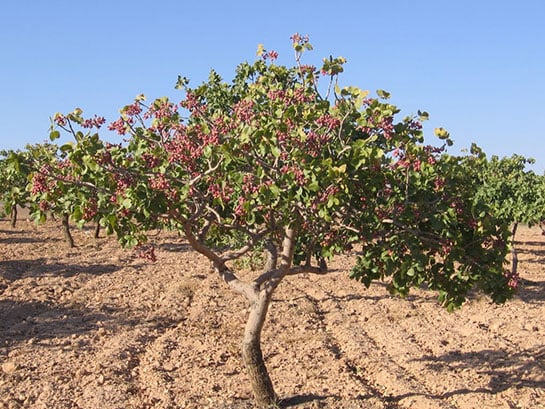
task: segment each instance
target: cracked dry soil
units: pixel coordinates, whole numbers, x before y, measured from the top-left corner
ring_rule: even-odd
[[[246,301],[231,292],[209,268],[209,264],[174,234],[162,233],[156,236],[158,263],[149,264],[120,248],[113,238],[93,239],[88,231],[74,231],[77,248],[65,248],[58,225],[50,222],[40,227],[23,220],[12,230],[4,219],[0,223],[0,408],[86,409],[253,408],[251,392],[241,362],[239,347],[246,318]],[[305,275],[286,278],[276,292],[264,330],[262,344],[268,368],[284,408],[395,408],[436,409],[513,408],[536,409],[545,407],[545,238],[539,229],[522,229],[518,235],[521,282],[520,293],[506,305],[492,305],[486,298],[475,296],[460,310],[450,314],[438,306],[434,294],[416,290],[406,299],[391,298],[381,282],[367,289],[347,277],[351,259],[338,256],[331,265],[339,271],[323,277]]]

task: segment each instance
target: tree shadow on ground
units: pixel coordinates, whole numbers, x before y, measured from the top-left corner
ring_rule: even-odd
[[[520,284],[517,295],[518,298],[527,303],[532,303],[541,302],[545,301],[545,281],[536,281],[525,279],[521,279]]]
[[[31,237],[17,236],[10,236],[6,238],[0,238],[0,244],[10,244],[8,245],[17,244],[24,244],[39,243],[44,241],[41,239]],[[58,241],[61,239],[57,240],[53,239],[49,239],[47,240],[54,241]]]
[[[112,318],[106,314],[91,312],[87,313],[82,309],[56,305],[51,302],[41,301],[0,300],[0,335],[0,342],[5,345],[23,342],[33,339],[38,342],[46,340],[67,337],[74,334],[81,334],[98,329],[98,322],[106,322]]]
[[[97,309],[89,309],[83,306],[58,304],[54,301],[22,301],[11,299],[2,299],[0,303],[0,345],[6,346],[24,343],[32,339],[35,344],[42,343],[46,346],[59,346],[55,345],[70,340],[72,335],[84,335],[102,328],[111,331],[117,331],[121,327],[134,327],[138,325],[144,325],[148,330],[150,339],[155,338],[157,331],[162,332],[179,324],[180,320],[158,315],[151,319],[142,317],[136,312],[121,308],[109,306],[102,306]]]
[[[23,278],[37,278],[46,275],[53,275],[68,278],[78,274],[87,274],[96,276],[111,273],[119,270],[121,266],[110,264],[86,264],[80,263],[76,264],[57,262],[48,263],[48,259],[43,258],[38,259],[20,260],[14,260],[0,261],[0,277],[10,281],[14,281]]]
[[[545,242],[539,241],[517,241],[517,239],[514,243],[516,250],[519,255],[528,255],[531,257],[523,259],[524,263],[539,264],[545,263]]]
[[[529,247],[537,247],[542,248],[545,246],[545,242],[543,241],[523,241],[515,240],[514,244],[518,247],[522,246]]]
[[[190,245],[186,243],[166,242],[158,245],[157,248],[164,251],[177,253],[180,252],[184,252],[193,251],[193,250]]]
[[[34,232],[30,233],[26,230],[20,229],[16,227],[16,228],[8,230],[4,229],[0,229],[0,235],[4,236],[6,237],[0,237],[0,243],[5,244],[17,244],[36,243],[43,242],[43,237],[36,237]],[[60,241],[63,239],[60,237],[48,237],[46,241],[53,242]]]
[[[492,350],[488,349],[472,352],[466,352],[452,351],[446,354],[439,356],[428,355],[416,360],[426,362],[429,369],[439,372],[446,371],[462,372],[467,368],[489,377],[489,383],[487,388],[464,388],[445,392],[440,397],[444,399],[455,395],[460,395],[477,392],[495,394],[513,388],[522,388],[545,389],[545,378],[543,374],[545,370],[545,346],[539,346],[515,353],[507,350]]]
[[[21,234],[22,232],[22,231],[15,229],[5,230],[7,229],[0,229],[0,234],[10,235],[17,234]],[[1,219],[0,217],[0,221],[4,221]]]
[[[533,264],[544,264],[545,262],[545,250],[532,250],[530,251],[522,249],[522,250],[516,249],[520,259],[520,255],[524,254],[528,254],[530,256],[526,256],[523,261],[524,263]]]
[[[308,404],[314,402],[324,401],[330,398],[334,398],[341,399],[333,395],[325,396],[313,394],[304,394],[302,395],[297,395],[287,398],[280,400],[279,404],[280,408],[288,408],[300,405]]]

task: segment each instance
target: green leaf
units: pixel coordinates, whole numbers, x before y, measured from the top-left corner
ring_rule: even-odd
[[[59,149],[62,151],[60,152],[66,153],[71,152],[73,149],[73,144],[71,143],[68,143],[61,145]]]
[[[443,140],[449,138],[450,135],[449,134],[444,128],[435,128],[434,131],[434,133],[438,138]]]
[[[417,113],[420,121],[424,121],[429,120],[429,113],[425,111],[420,111],[420,109]]]
[[[379,97],[383,99],[389,99],[391,95],[390,93],[384,90],[380,89],[379,88],[376,92]]]

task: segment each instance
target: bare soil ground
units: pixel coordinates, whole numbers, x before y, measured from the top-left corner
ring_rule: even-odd
[[[0,224],[0,408],[86,409],[253,408],[251,392],[241,363],[239,346],[246,317],[246,303],[210,271],[208,263],[173,234],[162,233],[156,237],[158,262],[151,265],[120,248],[113,238],[92,239],[90,232],[74,231],[77,248],[66,249],[59,227],[54,222],[41,226],[22,220],[14,230],[5,219]],[[333,266],[341,270],[325,277],[303,276],[286,278],[276,293],[263,334],[264,355],[284,408],[407,408],[426,409],[545,408],[545,238],[539,229],[519,229],[521,287],[517,298],[502,306],[491,304],[486,298],[475,296],[463,309],[450,314],[438,306],[435,295],[418,290],[406,299],[391,298],[380,282],[367,289],[347,277],[350,259],[338,257]]]

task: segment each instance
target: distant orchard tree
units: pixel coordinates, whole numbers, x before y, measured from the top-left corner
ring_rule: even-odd
[[[18,207],[24,207],[28,206],[29,196],[27,191],[28,177],[31,172],[31,163],[28,157],[28,153],[24,151],[16,151],[11,150],[7,151],[0,151],[0,206],[2,206],[4,213],[10,217],[10,224],[12,228],[16,227],[18,212]]]
[[[541,222],[545,217],[545,178],[526,168],[529,164],[533,164],[534,160],[516,154],[509,157],[492,156],[489,160],[480,160],[479,173],[480,185],[476,193],[477,198],[490,204],[491,209],[496,217],[504,220],[511,225],[511,239],[512,275],[516,275],[518,260],[515,242],[516,233],[520,223],[525,224],[531,227]],[[474,148],[475,152],[484,156],[478,149]]]

